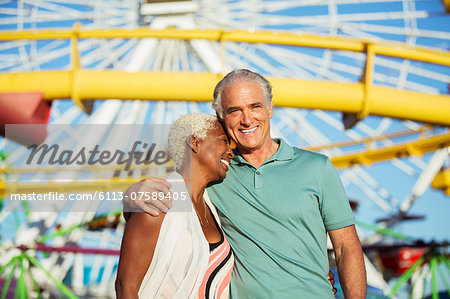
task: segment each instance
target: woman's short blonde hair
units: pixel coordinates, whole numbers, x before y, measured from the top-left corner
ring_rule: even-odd
[[[175,121],[169,131],[168,140],[168,145],[169,153],[174,161],[176,170],[179,170],[182,165],[186,147],[186,138],[191,135],[197,138],[202,139],[206,138],[208,130],[213,129],[218,122],[217,116],[201,113],[190,113],[182,116]]]

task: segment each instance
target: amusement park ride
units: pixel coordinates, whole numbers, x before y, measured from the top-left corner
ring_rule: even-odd
[[[440,289],[450,297],[450,265],[447,239],[436,242],[422,241],[398,232],[399,224],[409,220],[422,220],[427,216],[411,214],[411,207],[431,192],[448,197],[450,193],[449,155],[450,151],[450,98],[448,94],[450,78],[450,30],[449,1],[374,0],[236,1],[219,0],[177,1],[72,1],[0,1],[0,132],[4,138],[0,140],[0,167],[0,273],[1,299],[10,296],[26,297],[112,298],[120,244],[124,226],[120,202],[111,203],[108,213],[93,205],[88,211],[71,213],[54,211],[36,212],[35,203],[12,203],[9,194],[107,192],[124,190],[134,182],[150,175],[163,176],[173,168],[170,162],[162,172],[137,165],[126,171],[119,167],[84,165],[69,171],[48,165],[22,166],[27,145],[54,142],[79,146],[76,125],[108,125],[96,137],[99,144],[111,144],[113,136],[109,128],[121,124],[170,124],[181,114],[198,111],[212,113],[210,105],[213,87],[224,74],[235,68],[250,68],[266,76],[273,83],[275,112],[272,122],[272,135],[283,137],[293,145],[327,154],[338,169],[356,215],[359,236],[364,249],[370,294],[374,298],[386,296],[422,298],[429,294],[437,298]],[[132,133],[119,142],[132,142]],[[23,127],[6,124],[29,124]],[[440,21],[441,30],[435,29]]]

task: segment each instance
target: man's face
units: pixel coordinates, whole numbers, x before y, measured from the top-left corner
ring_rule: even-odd
[[[240,81],[225,88],[222,92],[223,122],[230,137],[236,144],[241,153],[249,153],[269,145],[270,141],[270,120],[273,115],[273,105],[267,106],[262,88],[258,83],[251,81]]]

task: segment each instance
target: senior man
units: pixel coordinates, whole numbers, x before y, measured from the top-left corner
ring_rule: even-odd
[[[230,295],[235,298],[334,298],[332,289],[328,281],[327,231],[332,241],[341,285],[346,298],[366,298],[366,277],[361,246],[356,234],[353,216],[343,187],[337,172],[327,157],[323,155],[292,147],[281,139],[272,139],[270,135],[270,120],[273,115],[272,90],[269,82],[262,75],[240,68],[229,73],[216,86],[212,105],[230,137],[236,144],[235,158],[231,160],[226,178],[221,183],[209,187],[206,192],[217,209],[223,230],[227,236],[235,255],[235,266],[231,277]],[[150,179],[136,184],[129,188],[126,193],[141,191],[168,192],[169,185],[164,180]],[[162,202],[149,206],[142,202],[128,201],[124,204],[137,206],[150,213],[156,213],[155,206],[164,212],[170,204]]]

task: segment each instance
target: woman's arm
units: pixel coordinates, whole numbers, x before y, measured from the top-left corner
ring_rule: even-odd
[[[117,299],[127,298],[138,298],[138,292],[143,279],[151,262],[159,235],[160,230],[165,214],[161,213],[157,216],[151,216],[143,212],[134,212],[130,217],[126,225],[122,242],[119,262],[115,286]]]

